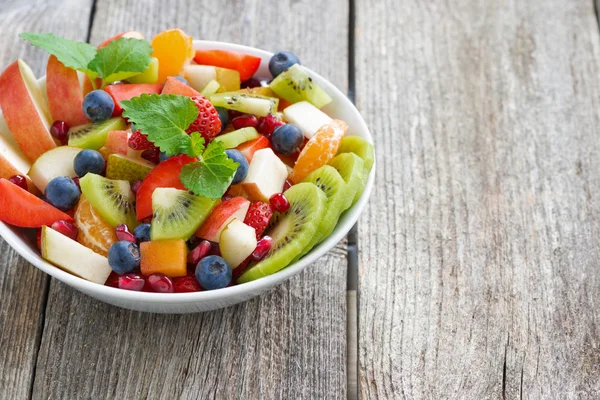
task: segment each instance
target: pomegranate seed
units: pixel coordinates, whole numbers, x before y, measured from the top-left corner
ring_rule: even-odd
[[[170,278],[169,278],[163,274],[152,274],[147,277],[147,281],[154,292],[161,293],[174,293],[174,288],[173,283]]]
[[[259,123],[257,127],[258,132],[269,137],[275,129],[280,126],[285,124],[272,114],[260,118]]]
[[[138,242],[137,241],[135,237],[129,230],[127,225],[125,224],[120,224],[115,228],[116,230],[116,235],[119,241],[128,241],[134,243]]]
[[[220,247],[219,248],[219,243],[211,242],[211,248],[209,252],[209,255],[212,255],[221,256]]]
[[[230,194],[226,193],[222,196],[222,202],[228,201],[229,200],[233,198],[234,197]]]
[[[267,255],[271,248],[273,243],[273,239],[269,236],[265,236],[259,240],[255,249],[251,255],[252,259],[256,261],[260,261]]]
[[[255,77],[252,77],[247,80],[241,83],[241,89],[247,88],[251,88],[260,87],[262,86],[261,81],[261,80]]]
[[[50,132],[52,136],[56,139],[61,142],[65,142],[68,138],[68,133],[70,128],[68,124],[66,122],[62,121],[55,121],[52,125],[50,129]]]
[[[175,278],[173,280],[174,291],[177,293],[194,292],[201,291],[201,288],[196,279],[194,275],[187,275],[187,276]]]
[[[257,127],[259,122],[257,118],[253,115],[244,115],[235,118],[231,121],[235,129],[239,129],[247,127]]]
[[[77,240],[78,228],[73,224],[69,222],[62,220],[58,220],[51,225],[51,228],[56,231],[72,239],[73,240]]]
[[[208,255],[213,245],[207,240],[202,240],[188,255],[187,260],[189,264],[195,265],[203,258]]]
[[[131,186],[131,189],[135,195],[136,194],[139,189],[141,185],[142,181],[138,180],[137,180],[133,182]]]
[[[12,183],[18,186],[27,191],[28,189],[28,187],[27,182],[25,177],[21,175],[13,175],[15,176],[11,176],[8,180]]]
[[[119,283],[119,276],[116,272],[112,271],[111,272],[106,281],[104,285],[107,286],[117,288],[119,287],[118,281]]]
[[[292,185],[291,181],[290,181],[286,179],[284,183],[283,190],[284,192],[292,186]]]
[[[195,236],[191,236],[186,242],[186,244],[189,250],[191,250],[195,248],[197,244],[201,241],[201,239]]]
[[[78,177],[73,177],[72,179],[75,184],[76,184],[80,191],[81,193],[80,178]]]
[[[134,291],[141,291],[144,287],[145,283],[145,279],[140,275],[135,273],[131,273],[119,276],[118,281],[118,288],[122,289]]]
[[[144,219],[143,218],[142,223],[148,223],[148,224],[152,223],[152,217],[148,217]]]
[[[238,111],[234,110],[227,110],[229,115],[229,119],[232,120],[237,117],[244,115],[244,114]]]
[[[156,147],[146,150],[142,151],[141,157],[155,164],[159,164],[160,162],[160,148]]]
[[[275,210],[282,213],[288,210],[290,206],[290,204],[286,197],[285,197],[283,193],[277,193],[273,195],[272,195],[270,199],[269,198],[270,203],[274,210]]]

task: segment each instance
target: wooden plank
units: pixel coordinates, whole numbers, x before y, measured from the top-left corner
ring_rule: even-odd
[[[378,155],[377,186],[360,224],[359,347],[360,386],[363,398],[544,399],[591,399],[600,397],[599,275],[600,170],[599,111],[600,40],[592,2],[513,0],[500,2],[464,0],[443,2],[357,0],[357,101],[375,136]]]
[[[21,258],[5,241],[0,238],[0,399],[18,399],[27,398],[30,392],[43,323],[43,315],[47,290],[48,277]],[[91,8],[91,1],[72,0],[68,1],[55,0],[43,2],[28,0],[3,4],[0,10],[0,66],[1,70],[21,56],[34,70],[39,75],[44,73],[46,57],[43,52],[36,50],[17,37],[23,31],[37,31],[52,32],[71,38],[85,39],[87,33],[87,16]],[[82,15],[86,17],[80,19],[67,16]]]
[[[54,282],[51,286],[34,390],[34,398],[185,398],[345,398],[345,339],[346,306],[345,287],[346,252],[343,244],[299,276],[261,297],[236,307],[204,314],[181,316],[152,315],[126,311],[105,305]],[[150,36],[165,28],[180,27],[197,38],[214,39],[242,43],[272,50],[288,48],[300,55],[304,62],[329,77],[342,89],[346,88],[347,56],[345,41],[347,33],[347,2],[338,0],[316,7],[305,2],[266,4],[226,1],[215,7],[214,2],[182,1],[132,1],[128,2],[99,0],[92,32],[93,44],[121,30],[136,29]]]

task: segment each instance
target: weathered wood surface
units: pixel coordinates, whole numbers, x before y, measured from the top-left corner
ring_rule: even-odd
[[[0,237],[0,399],[20,399],[27,398],[31,388],[43,323],[43,316],[47,291],[48,278],[24,260]],[[45,56],[35,51],[17,36],[20,32],[36,30],[52,32],[74,39],[85,40],[87,29],[87,16],[91,8],[91,1],[69,0],[70,1],[54,0],[50,1],[0,1],[0,68],[2,69],[18,57],[23,57],[38,75],[45,68]],[[68,15],[84,15],[82,19],[67,18]]]
[[[378,152],[377,186],[360,224],[359,349],[360,389],[364,398],[451,399],[596,399],[600,397],[599,268],[600,178],[600,105],[600,37],[592,1],[483,1],[465,0],[444,2],[357,0],[357,102],[375,136]]]
[[[306,271],[264,296],[239,306],[200,315],[174,316],[151,315],[121,310],[98,302],[55,281],[51,283],[45,322],[33,388],[33,398],[249,398],[295,399],[344,398],[346,393],[346,298],[345,291],[346,259],[345,244],[341,245]],[[305,63],[326,75],[343,90],[347,85],[347,1],[336,0],[322,4],[306,1],[271,4],[252,2],[225,1],[218,4],[207,1],[98,1],[91,33],[91,42],[96,43],[117,32],[135,28],[149,36],[169,27],[180,27],[195,37],[241,43],[272,50],[288,48],[301,55]]]

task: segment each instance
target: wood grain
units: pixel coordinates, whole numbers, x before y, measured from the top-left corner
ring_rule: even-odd
[[[600,82],[600,39],[592,1],[535,1],[531,0],[430,2],[357,0],[357,101],[375,136],[378,155],[377,186],[360,224],[360,350],[360,384],[363,398],[454,399],[594,399],[600,397],[599,274],[600,171]]]
[[[55,281],[51,284],[33,394],[34,398],[141,398],[155,399],[240,398],[290,399],[344,398],[346,393],[346,300],[345,291],[346,261],[345,242],[302,274],[259,298],[241,305],[210,313],[181,316],[152,315],[126,311],[102,304]],[[347,2],[339,0],[323,3],[305,1],[272,3],[229,1],[220,2],[218,7],[210,1],[98,1],[91,37],[92,44],[120,31],[137,29],[150,37],[162,29],[180,27],[196,38],[211,39],[241,43],[271,50],[290,49],[300,55],[304,62],[322,73],[345,91],[347,81]]]
[[[6,242],[0,238],[0,399],[20,399],[27,398],[30,392],[43,323],[43,315],[47,290],[48,277],[20,257]],[[74,39],[86,39],[88,16],[91,6],[91,1],[68,0],[36,1],[27,0],[18,2],[6,1],[0,2],[0,71],[19,57],[23,58],[39,76],[45,68],[46,57],[44,53],[33,48],[18,38],[18,34],[25,31],[53,32]],[[66,18],[70,15],[84,15],[82,19]]]

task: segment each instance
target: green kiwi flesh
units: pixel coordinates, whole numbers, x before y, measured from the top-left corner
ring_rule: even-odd
[[[278,96],[292,103],[296,103],[302,101],[308,101],[319,109],[331,102],[332,100],[330,96],[312,80],[303,67],[296,63],[275,78],[269,86]]]
[[[350,206],[356,203],[361,196],[366,185],[368,174],[365,168],[363,159],[353,153],[342,153],[333,158],[328,164],[336,169],[344,180],[352,189],[354,194],[349,196]]]
[[[122,180],[111,180],[96,174],[91,173],[87,173],[80,181],[81,190],[95,211],[97,211],[104,220],[115,227],[120,224],[127,224],[132,231],[139,223],[136,219],[135,202],[135,197],[130,188],[130,183]]]
[[[191,194],[188,191],[171,188],[158,188],[153,192],[152,199],[153,218],[151,226],[151,240],[176,239],[182,239],[186,240],[193,235],[198,228],[206,219],[218,201]]]
[[[220,135],[214,138],[214,141],[218,141],[222,142],[226,149],[234,148],[245,142],[258,138],[259,135],[257,131],[254,127],[246,127],[224,134]]]
[[[258,116],[265,116],[277,112],[279,103],[279,99],[278,98],[246,93],[232,92],[227,92],[223,93],[220,93],[210,96],[209,101],[215,106],[237,111]]]
[[[345,136],[341,141],[337,154],[348,153],[353,153],[357,155],[364,160],[364,166],[367,171],[367,173],[371,171],[374,160],[374,148],[372,144],[367,141],[363,138],[358,136]]]
[[[97,150],[104,146],[108,133],[113,130],[126,130],[126,122],[120,117],[115,117],[101,122],[84,124],[74,127],[69,130],[68,146]]]
[[[284,194],[290,203],[290,207],[287,212],[274,214],[266,234],[273,238],[273,245],[266,257],[255,265],[249,267],[238,279],[238,283],[243,283],[255,280],[273,274],[287,266],[294,258],[298,256],[309,243],[315,234],[326,210],[327,196],[315,185],[308,182],[303,182],[289,188]]]

